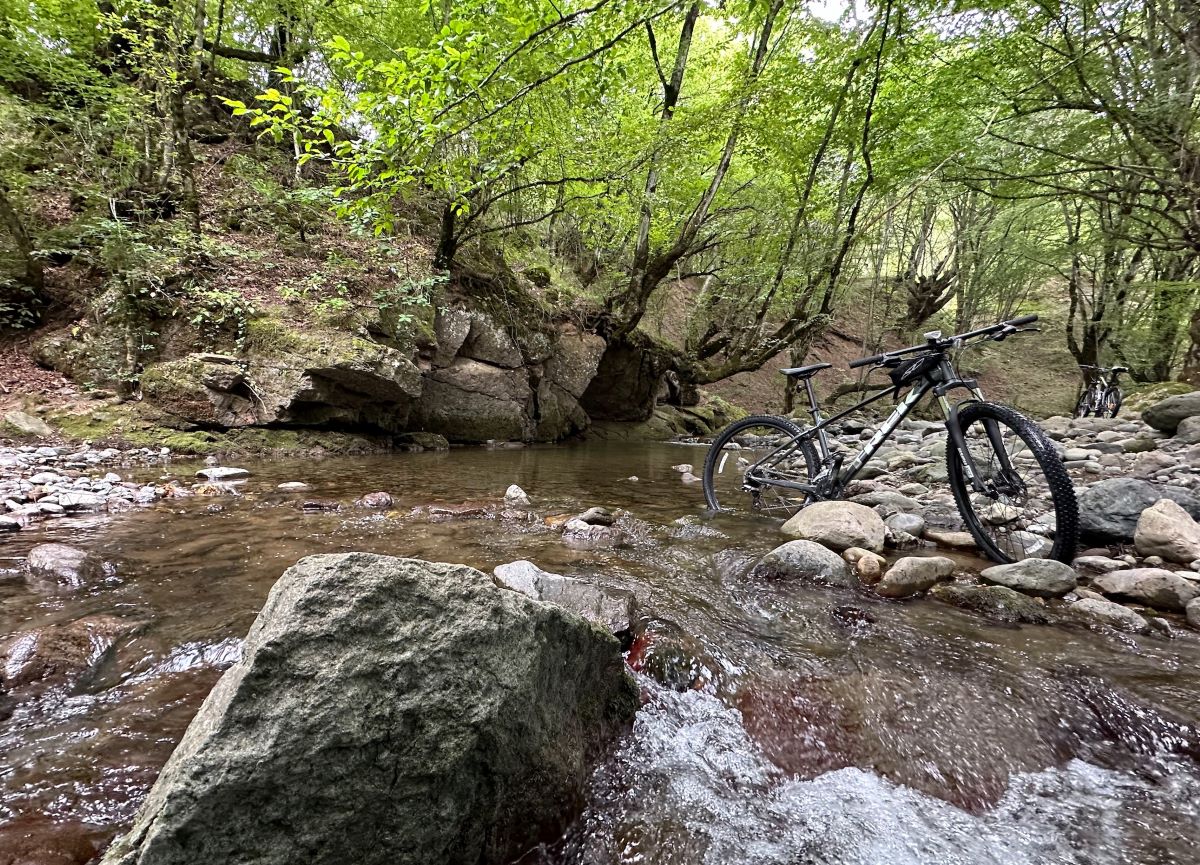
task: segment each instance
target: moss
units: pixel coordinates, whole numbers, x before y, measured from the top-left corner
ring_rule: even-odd
[[[251,319],[247,322],[245,342],[246,351],[262,354],[279,354],[298,351],[306,347],[306,341],[298,329],[274,315],[263,315]]]
[[[725,425],[748,416],[749,412],[718,395],[702,391],[703,404],[712,408],[716,415],[715,421],[720,425]]]
[[[1128,409],[1140,411],[1172,396],[1192,392],[1196,388],[1184,382],[1169,381],[1137,385],[1130,387],[1122,387],[1126,394],[1123,405]]]

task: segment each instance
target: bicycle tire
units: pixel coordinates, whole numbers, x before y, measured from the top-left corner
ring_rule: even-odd
[[[956,415],[964,437],[974,422],[990,419],[1007,427],[1021,439],[1046,479],[1055,518],[1054,541],[1051,549],[1045,557],[1070,564],[1076,555],[1079,533],[1079,515],[1073,484],[1050,438],[1037,424],[1011,408],[993,403],[973,402],[964,406]],[[1018,560],[1000,549],[985,531],[980,516],[971,500],[972,490],[965,477],[957,445],[952,436],[947,447],[947,464],[948,478],[960,515],[979,548],[988,558],[1001,563],[1010,563]]]
[[[1105,390],[1101,400],[1101,409],[1097,412],[1097,416],[1115,418],[1118,414],[1123,401],[1123,395],[1119,387],[1111,386]]]
[[[1087,416],[1091,408],[1090,391],[1085,391],[1079,398],[1075,411],[1074,416],[1078,418],[1083,418]]]
[[[720,456],[724,453],[724,449],[738,434],[755,427],[765,427],[777,429],[785,435],[795,439],[804,433],[804,429],[787,418],[763,415],[746,417],[725,427],[713,442],[706,456],[702,480],[706,503],[712,511],[732,510],[719,501],[714,478]],[[807,475],[810,479],[817,470],[818,462],[815,448],[809,440],[800,443],[800,451],[805,461]],[[802,505],[796,507],[793,512],[800,510]]]

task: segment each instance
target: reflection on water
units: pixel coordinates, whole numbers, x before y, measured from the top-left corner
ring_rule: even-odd
[[[1199,776],[1200,647],[1189,634],[1174,640],[1044,627],[1003,628],[931,601],[892,603],[751,576],[750,566],[779,540],[773,523],[741,517],[706,518],[699,486],[682,484],[673,464],[702,461],[704,450],[668,445],[614,445],[409,455],[257,464],[240,497],[179,499],[109,520],[61,520],[0,540],[0,631],[5,635],[101,613],[130,619],[138,626],[76,687],[11,700],[0,733],[0,819],[56,837],[62,849],[92,849],[127,822],[220,670],[229,664],[274,579],[295,560],[310,553],[359,550],[492,567],[516,559],[635,591],[647,616],[638,665],[684,692],[645,680],[650,701],[616,755],[595,776],[587,813],[560,847],[535,854],[546,862],[973,862],[1192,862],[1200,845]],[[496,503],[514,481],[527,490],[540,517],[595,505],[628,509],[629,548],[603,551],[572,550],[539,521],[411,516],[411,509],[427,504]],[[70,596],[43,596],[4,575],[34,543],[58,539],[95,550],[117,567],[111,580]],[[392,493],[396,506],[386,513],[355,509],[352,500],[377,489]],[[305,499],[339,500],[341,511],[311,513],[296,506]],[[313,485],[303,494],[279,494],[278,483],[299,480]],[[167,471],[187,477],[197,466],[178,465]]]

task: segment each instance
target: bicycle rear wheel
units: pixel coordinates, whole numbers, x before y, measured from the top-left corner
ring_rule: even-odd
[[[952,437],[947,448],[948,478],[962,519],[982,552],[993,561],[1008,563],[1027,558],[1048,558],[1070,563],[1075,555],[1078,538],[1078,510],[1072,483],[1050,439],[1035,423],[1009,407],[987,403],[969,403],[958,412],[958,421],[983,489],[978,491],[965,476],[963,457]]]
[[[1101,403],[1101,409],[1097,412],[1097,416],[1115,418],[1119,411],[1122,401],[1122,395],[1120,389],[1116,387],[1110,387],[1104,392]]]
[[[1086,417],[1091,409],[1091,390],[1083,392],[1080,397],[1076,408],[1074,416],[1079,418]]]
[[[703,474],[703,486],[708,507],[718,511],[755,512],[786,518],[795,513],[808,502],[809,496],[804,492],[771,485],[771,480],[807,484],[817,469],[818,462],[815,448],[809,440],[797,441],[804,431],[788,419],[770,416],[751,416],[729,425],[714,441],[706,457]],[[747,478],[747,471],[752,468],[753,476]]]

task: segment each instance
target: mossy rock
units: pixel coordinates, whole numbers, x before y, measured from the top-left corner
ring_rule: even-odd
[[[1134,411],[1140,411],[1170,397],[1192,392],[1195,388],[1186,382],[1168,381],[1134,386],[1130,388],[1123,388],[1125,395],[1122,408]]]

